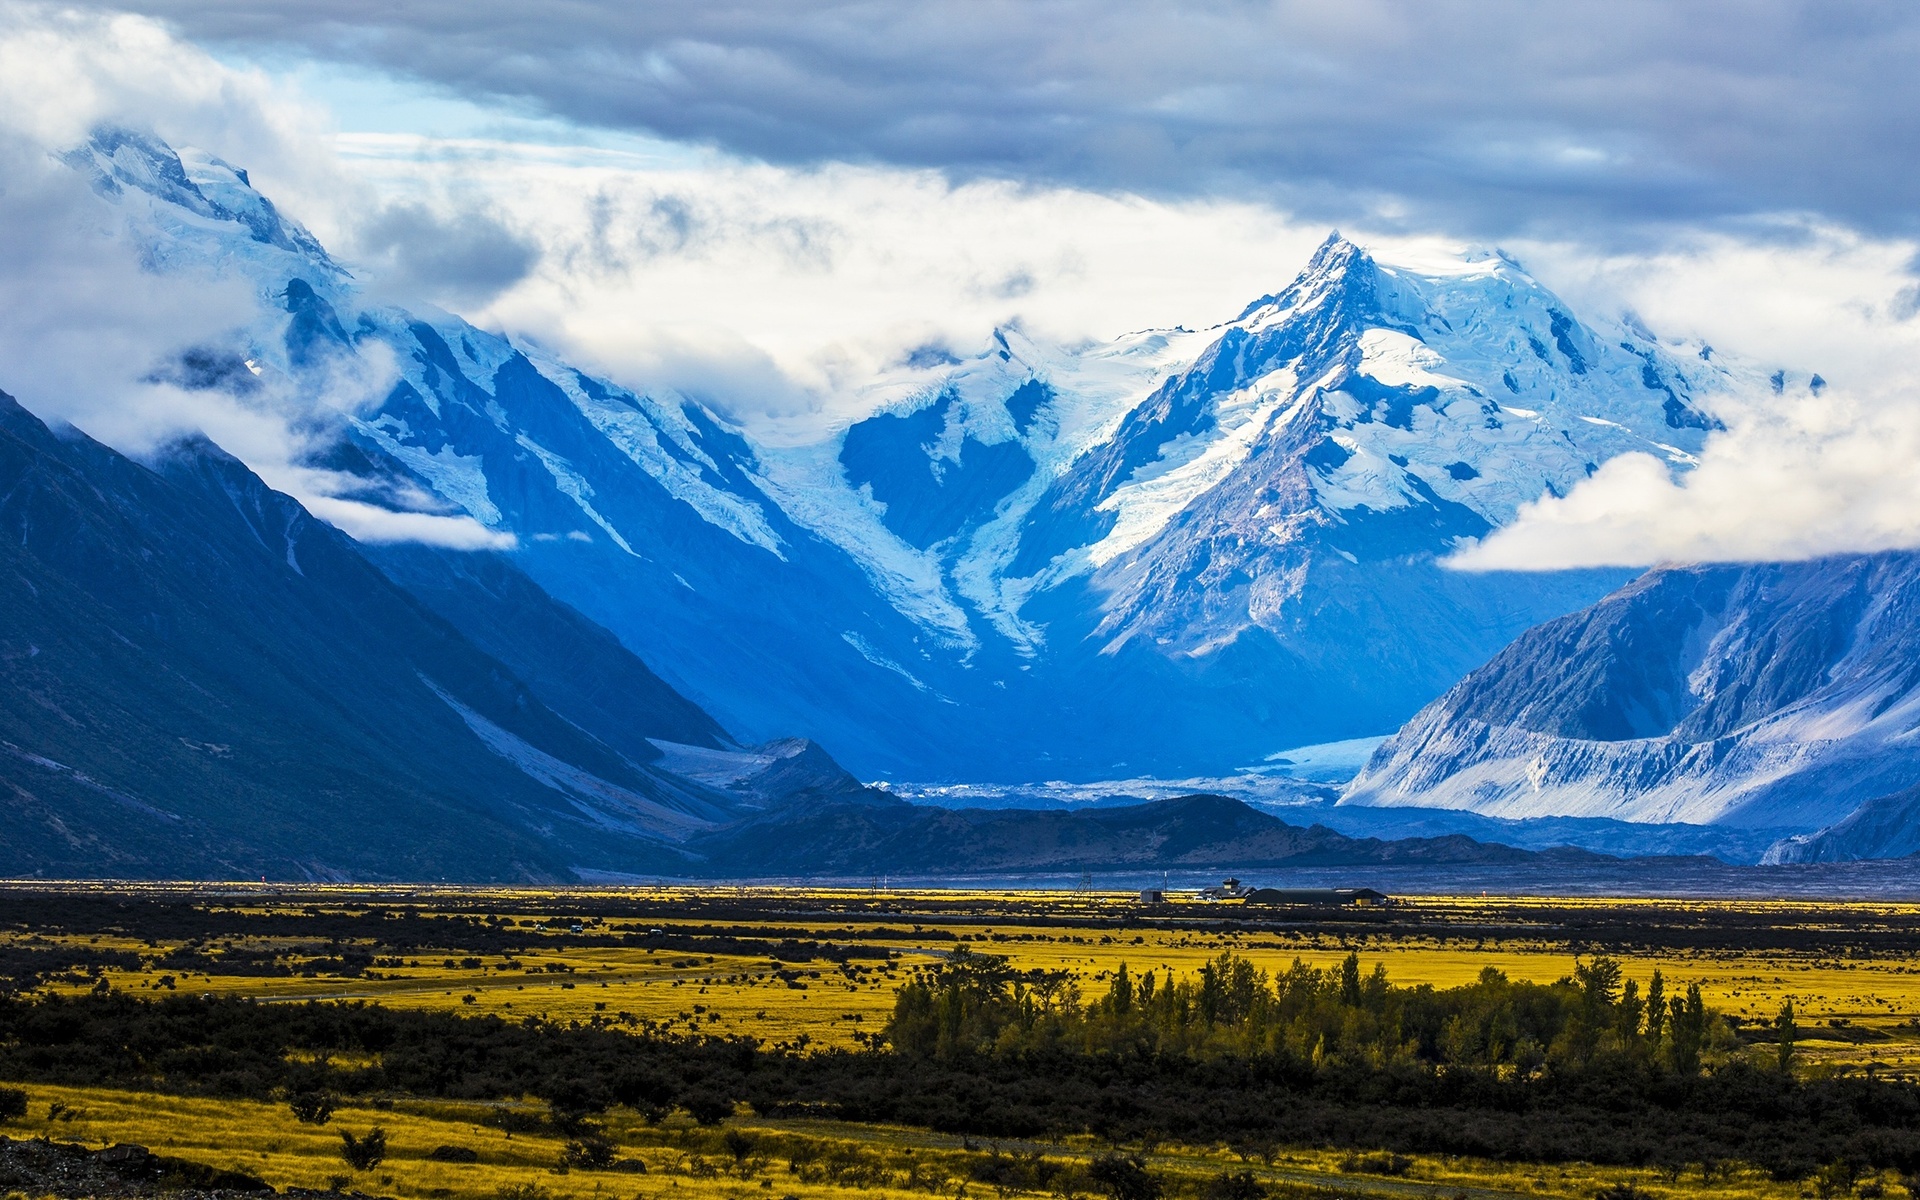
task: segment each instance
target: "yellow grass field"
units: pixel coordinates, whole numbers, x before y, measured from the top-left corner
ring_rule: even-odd
[[[618,1148],[619,1160],[611,1170],[560,1169],[565,1137],[550,1130],[510,1133],[488,1123],[502,1106],[397,1100],[386,1109],[342,1108],[327,1127],[297,1124],[284,1104],[187,1098],[96,1088],[33,1086],[31,1116],[9,1132],[99,1146],[130,1141],[166,1155],[249,1172],[278,1187],[335,1188],[414,1200],[734,1200],[836,1200],[854,1195],[874,1200],[1012,1198],[972,1179],[971,1164],[992,1155],[1038,1154],[1064,1164],[1081,1165],[1102,1148],[1084,1137],[1044,1143],[971,1141],[914,1130],[813,1121],[772,1121],[738,1115],[722,1128],[701,1128],[680,1117],[649,1126],[619,1109],[609,1114],[603,1132]],[[1222,1146],[1162,1146],[1150,1154],[1150,1166],[1178,1191],[1195,1192],[1220,1173],[1247,1171],[1275,1187],[1276,1196],[1589,1197],[1605,1186],[1628,1183],[1655,1197],[1787,1200],[1801,1196],[1803,1185],[1774,1183],[1756,1171],[1737,1169],[1704,1182],[1695,1168],[1678,1179],[1652,1170],[1520,1166],[1461,1158],[1411,1156],[1397,1175],[1370,1173],[1365,1160],[1331,1151],[1283,1150],[1270,1162],[1240,1159]],[[388,1134],[388,1159],[369,1172],[353,1172],[340,1157],[339,1128],[361,1135],[377,1126]],[[475,1163],[436,1162],[430,1154],[449,1145],[475,1152]],[[544,1106],[525,1105],[529,1118]]]
[[[1549,982],[1570,973],[1577,956],[1565,941],[1549,937],[1478,940],[1463,936],[1397,935],[1391,926],[1346,937],[1315,931],[1126,928],[1127,919],[1142,912],[1130,894],[898,892],[753,889],[755,898],[777,897],[815,912],[803,925],[823,942],[855,926],[824,911],[850,903],[902,909],[905,917],[884,922],[901,934],[884,942],[899,958],[849,975],[831,962],[776,963],[761,955],[697,955],[626,947],[564,948],[570,925],[514,903],[553,895],[504,890],[482,894],[488,913],[520,922],[532,949],[513,957],[424,951],[358,978],[209,975],[156,969],[105,973],[114,988],[152,991],[168,976],[177,990],[278,1000],[364,1000],[395,1007],[454,1008],[509,1017],[647,1022],[682,1033],[751,1034],[765,1041],[850,1046],[885,1023],[896,987],[914,967],[961,945],[1008,956],[1017,966],[1071,970],[1090,988],[1123,961],[1136,974],[1146,970],[1192,974],[1204,960],[1230,948],[1272,971],[1299,959],[1323,968],[1357,950],[1367,968],[1380,961],[1397,984],[1461,985],[1491,966],[1520,981]],[[1902,1072],[1920,1068],[1920,957],[1841,957],[1830,953],[1694,952],[1614,954],[1643,983],[1658,968],[1673,986],[1698,982],[1710,1006],[1751,1021],[1770,1018],[1790,999],[1799,1015],[1805,1058],[1816,1063],[1875,1065]],[[1912,907],[1866,904],[1740,901],[1684,904],[1690,911],[1788,914],[1844,925]],[[1400,906],[1456,928],[1473,928],[1482,904],[1457,898],[1412,897]],[[316,889],[297,893],[303,904],[354,912],[375,897],[356,889]],[[1232,919],[1236,905],[1187,902],[1155,910],[1158,918]],[[739,889],[658,889],[622,891],[663,903],[737,894]],[[606,926],[696,932],[706,923],[658,917]],[[297,949],[309,940],[255,938],[225,943],[244,950]],[[425,909],[456,900],[464,911],[477,900],[472,890],[417,895]],[[937,901],[943,920],[916,927],[954,938],[915,937],[914,910]],[[87,943],[154,954],[178,947],[103,937]],[[1576,909],[1592,901],[1501,901],[1502,908]],[[970,904],[1005,911],[1013,921],[982,919],[963,912]],[[1605,905],[1672,909],[1678,902],[1608,900]],[[759,924],[788,930],[804,923],[784,917]],[[273,904],[241,904],[243,911],[272,911]],[[798,973],[797,988],[774,972]]]
[[[320,918],[405,908],[432,919],[484,920],[511,930],[511,954],[427,947],[378,958],[362,974],[300,971],[354,947],[298,933],[165,938],[118,932],[0,932],[0,945],[132,951],[147,965],[49,979],[45,990],[240,995],[266,1002],[351,1001],[684,1033],[740,1035],[806,1047],[849,1046],[884,1026],[900,983],[958,946],[1009,956],[1017,966],[1072,971],[1088,994],[1117,966],[1187,975],[1225,949],[1276,972],[1298,959],[1327,968],[1354,951],[1400,984],[1461,985],[1491,966],[1516,979],[1548,982],[1566,975],[1593,940],[1570,934],[1589,907],[1613,920],[1737,921],[1825,931],[1808,948],[1609,950],[1641,984],[1658,968],[1673,987],[1697,981],[1710,1005],[1750,1021],[1769,1018],[1790,998],[1800,1015],[1802,1069],[1920,1073],[1920,957],[1850,948],[1869,932],[1917,915],[1910,906],[1833,903],[1404,899],[1388,914],[1255,920],[1241,906],[1185,900],[1147,908],[1133,894],[697,888],[532,890],[305,888],[132,890],[138,895],[194,899],[206,912]],[[566,1137],[536,1119],[545,1107],[394,1100],[375,1108],[342,1108],[327,1127],[298,1124],[285,1105],[31,1084],[29,1116],[4,1132],[96,1144],[133,1141],[160,1153],[253,1172],[279,1187],[340,1188],[416,1200],[817,1200],[860,1192],[879,1197],[1011,1197],[971,1178],[970,1162],[983,1155],[1026,1153],[1081,1164],[1100,1149],[1089,1140],[990,1146],[912,1130],[736,1116],[717,1130],[674,1116],[650,1126],[623,1108],[607,1114],[604,1130],[623,1160],[615,1170],[561,1169]],[[1813,1193],[1744,1168],[1706,1180],[1645,1170],[1542,1167],[1416,1156],[1391,1176],[1336,1152],[1296,1148],[1244,1163],[1220,1146],[1158,1147],[1154,1165],[1189,1196],[1222,1171],[1252,1170],[1279,1195],[1590,1196],[1606,1185],[1626,1182],[1654,1196],[1797,1197]],[[628,944],[634,937],[698,939],[723,928],[744,943],[756,932],[863,948],[864,958],[775,957],[750,945],[725,954]],[[284,974],[167,969],[158,960],[180,951],[278,955]],[[389,1158],[374,1172],[351,1172],[340,1158],[339,1128],[363,1133],[377,1124],[389,1134]],[[639,915],[569,916],[567,904],[582,897]],[[436,1146],[473,1150],[477,1163],[435,1161]],[[499,1113],[518,1109],[527,1115],[510,1133]]]

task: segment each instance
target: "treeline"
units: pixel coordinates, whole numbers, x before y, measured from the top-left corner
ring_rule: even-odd
[[[1265,984],[1271,1010],[1236,1005],[1232,974],[1212,993],[1192,979],[1140,1005],[1143,980],[1129,977],[1126,1010],[1114,1012],[1113,989],[1073,1008],[1055,993],[1051,1017],[998,1026],[963,1005],[943,1053],[937,1009],[956,1000],[935,975],[903,998],[895,1032],[911,1047],[803,1054],[742,1039],[645,1037],[598,1025],[387,1009],[367,1004],[265,1003],[171,994],[145,1000],[122,993],[0,998],[0,1081],[125,1087],[280,1101],[323,1093],[362,1103],[403,1096],[485,1100],[532,1096],[547,1100],[555,1127],[568,1128],[615,1104],[654,1118],[677,1109],[714,1123],[746,1103],[756,1112],[914,1125],[989,1138],[1093,1134],[1122,1144],[1226,1142],[1251,1156],[1294,1145],[1484,1156],[1515,1161],[1674,1165],[1749,1161],[1789,1179],[1831,1162],[1920,1169],[1920,1088],[1857,1076],[1805,1079],[1717,1050],[1711,1013],[1700,1070],[1675,1071],[1667,1058],[1673,1005],[1657,1038],[1649,1039],[1644,1011],[1630,1042],[1619,1017],[1625,986],[1613,995],[1613,1025],[1588,1015],[1580,982],[1513,992],[1515,1031],[1545,1048],[1542,1066],[1523,1073],[1513,1061],[1471,1067],[1447,1060],[1444,1033],[1453,1019],[1482,1011],[1450,993],[1497,994],[1493,980],[1446,992],[1433,1059],[1423,1058],[1418,1036],[1379,1035],[1420,989],[1383,988],[1373,1010],[1363,975],[1360,1004],[1350,1004],[1352,972],[1336,971],[1292,1010],[1274,979]],[[931,1050],[907,1031],[933,1001]],[[1107,1027],[1134,1029],[1134,1043],[1087,1039]],[[1174,1013],[1163,1036],[1141,1033],[1165,1006]],[[1590,1036],[1594,1048],[1582,1059],[1567,1048]],[[1325,1021],[1302,1054],[1308,1024]]]
[[[1275,976],[1229,951],[1202,966],[1194,977],[1134,976],[1123,963],[1090,1001],[1067,972],[1016,971],[1005,958],[961,948],[902,987],[884,1037],[903,1054],[952,1060],[974,1055],[1015,1056],[1055,1052],[1260,1059],[1317,1069],[1329,1066],[1483,1068],[1526,1077],[1545,1070],[1580,1070],[1602,1060],[1685,1076],[1699,1072],[1705,1053],[1725,1058],[1742,1044],[1732,1027],[1704,1004],[1697,984],[1670,996],[1660,971],[1654,971],[1644,993],[1613,958],[1599,957],[1577,964],[1572,976],[1551,984],[1516,982],[1488,966],[1472,984],[1446,989],[1392,985],[1382,964],[1364,974],[1357,954],[1326,971],[1295,961]]]

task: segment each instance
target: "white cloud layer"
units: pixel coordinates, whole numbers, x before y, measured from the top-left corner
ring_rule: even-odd
[[[1565,247],[1540,249],[1570,280],[1570,299],[1620,303],[1662,332],[1695,335],[1750,364],[1736,393],[1718,398],[1715,409],[1729,428],[1710,438],[1695,469],[1675,476],[1647,455],[1617,457],[1563,498],[1546,497],[1523,509],[1514,523],[1454,558],[1463,569],[1544,569],[1601,565],[1642,566],[1660,562],[1785,560],[1920,546],[1920,317],[1916,317],[1912,242],[1876,240],[1812,222],[1782,222],[1745,241],[1724,235],[1693,239],[1662,254],[1623,259],[1585,257]]]
[[[0,5],[0,386],[43,420],[70,425],[137,457],[188,435],[203,434],[332,523],[367,541],[419,540],[465,548],[496,547],[512,542],[468,518],[392,510],[330,494],[342,481],[297,465],[333,427],[326,418],[373,402],[392,384],[393,365],[375,352],[298,387],[267,385],[244,391],[180,387],[170,366],[188,348],[223,345],[260,317],[262,300],[245,281],[208,272],[152,270],[115,211],[92,195],[86,178],[54,157],[103,123],[150,127],[177,145],[207,146],[250,166],[257,185],[327,217],[314,195],[349,201],[333,212],[351,211],[355,184],[336,170],[325,141],[325,115],[260,72],[235,70],[141,18],[90,15],[34,5]]]
[[[1461,568],[1533,570],[1602,565],[1644,566],[1662,562],[1788,560],[1920,546],[1920,407],[1910,392],[1895,396],[1845,394],[1829,387],[1822,394],[1746,400],[1726,431],[1710,440],[1697,469],[1676,478],[1654,457],[1637,453],[1614,458],[1563,498],[1546,497],[1523,509],[1516,521],[1454,559]]]
[[[1214,323],[1285,283],[1327,226],[1250,199],[1162,198],[953,175],[931,167],[821,162],[774,166],[683,144],[604,136],[472,105],[459,132],[335,130],[336,116],[298,85],[305,65],[262,70],[218,60],[145,19],[0,2],[0,385],[32,408],[134,452],[198,429],[355,536],[481,546],[499,541],[475,523],[372,506],[297,465],[314,434],[313,409],[350,409],[380,394],[381,363],[312,395],[244,398],[143,381],[166,356],[251,322],[259,299],[229,282],[147,272],[77,176],[47,157],[102,121],[134,122],[247,167],[255,183],[353,265],[376,298],[438,302],[488,326],[542,342],[633,387],[672,386],[713,401],[771,440],[811,438],[890,399],[873,381],[916,348],[976,352],[996,324],[1018,321],[1040,338],[1105,338],[1133,328]],[[1915,243],[1797,214],[1667,231],[1623,254],[1615,237],[1508,245],[1582,313],[1632,310],[1660,334],[1700,337],[1759,366],[1741,396],[1721,398],[1728,431],[1712,439],[1697,471],[1674,479],[1648,460],[1619,459],[1565,497],[1531,505],[1516,525],[1460,556],[1465,567],[1530,569],[1674,559],[1792,557],[1920,543],[1920,293]],[[1391,258],[1402,237],[1367,236],[1368,198],[1345,225]],[[1763,382],[1778,367],[1795,382],[1776,397]],[[1832,384],[1816,397],[1804,385],[1816,370]]]
[[[1630,236],[1636,225],[1806,210],[1870,229],[1913,231],[1920,195],[1911,149],[1920,143],[1920,9],[1907,3],[1788,0],[1612,0],[1596,3],[1267,0],[1251,3],[1084,0],[811,0],[542,5],[486,0],[314,0],[308,3],[241,4],[228,0],[108,0],[163,15],[194,36],[233,46],[300,47],[307,55],[427,80],[470,99],[517,104],[600,128],[639,131],[793,165],[854,161],[1162,196],[1241,195],[1351,225],[1358,205],[1415,233],[1441,225],[1481,239],[1543,228],[1594,238]]]
[[[344,166],[383,197],[447,213],[468,205],[539,251],[527,274],[467,313],[479,322],[531,335],[627,382],[671,386],[708,399],[770,436],[797,436],[865,412],[879,402],[865,384],[911,351],[932,344],[970,355],[985,347],[995,325],[1018,320],[1038,334],[1068,340],[1111,337],[1133,328],[1225,321],[1250,300],[1283,286],[1326,232],[1259,205],[1233,202],[1170,202],[986,181],[955,185],[935,171],[840,165],[791,169],[708,155],[695,164],[547,146],[381,134],[341,137]]]

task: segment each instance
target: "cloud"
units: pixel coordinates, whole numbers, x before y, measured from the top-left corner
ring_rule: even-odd
[[[492,530],[470,517],[396,511],[356,500],[318,495],[306,497],[303,502],[312,513],[360,541],[372,543],[419,542],[461,550],[509,550],[518,544],[513,533]]]
[[[1711,220],[1759,212],[1809,211],[1879,232],[1913,229],[1920,209],[1920,76],[1909,68],[1920,50],[1920,11],[1911,6],[1770,0],[1543,5],[1514,0],[1468,5],[1386,0],[1155,4],[1084,0],[950,0],[901,6],[851,0],[532,7],[495,0],[397,5],[354,0],[298,5],[235,5],[226,0],[145,0],[141,6],[197,38],[301,52],[417,78],[471,98],[522,103],[584,125],[647,132],[778,163],[866,162],[1169,197],[1228,194],[1273,201],[1320,221],[1433,228],[1479,237],[1576,230],[1603,238],[1644,222]]]
[[[270,318],[250,282],[204,264],[157,263],[115,206],[92,194],[88,177],[56,158],[102,124],[150,126],[175,143],[208,146],[260,167],[253,179],[277,178],[289,192],[354,196],[358,185],[333,171],[314,113],[260,74],[225,67],[146,20],[0,4],[0,386],[46,421],[68,423],[137,458],[190,434],[204,434],[324,518],[371,540],[420,540],[467,548],[498,547],[503,539],[471,521],[431,513],[394,511],[334,494],[353,483],[299,465],[338,437],[342,418],[384,395],[396,373],[383,346],[331,360],[293,379],[254,371],[234,349]],[[441,279],[461,277],[445,260],[459,256],[430,241],[425,220],[414,223],[417,260],[438,267]],[[468,263],[465,280],[476,283],[485,271]]]
[[[1551,569],[1599,565],[1643,566],[1659,562],[1780,560],[1920,546],[1920,324],[1901,299],[1912,285],[1913,243],[1872,239],[1827,225],[1796,223],[1759,230],[1755,237],[1699,236],[1654,255],[1596,258],[1565,246],[1536,248],[1567,281],[1564,289],[1580,308],[1616,306],[1633,310],[1661,333],[1702,338],[1735,366],[1733,391],[1705,398],[1729,427],[1709,439],[1695,468],[1676,475],[1647,455],[1612,459],[1562,498],[1547,496],[1523,508],[1515,522],[1453,559],[1464,569]]]
[[[354,230],[347,252],[356,267],[371,274],[380,291],[416,300],[426,300],[456,309],[480,306],[526,276],[536,260],[537,248],[491,213],[475,207],[444,214],[418,202],[403,202],[384,207]]]
[[[1546,497],[1524,508],[1515,522],[1452,560],[1460,568],[1533,570],[1605,565],[1643,566],[1672,561],[1776,561],[1920,546],[1920,407],[1911,396],[1848,396],[1829,388],[1813,394],[1802,379],[1796,396],[1751,402],[1729,430],[1711,440],[1697,468],[1675,479],[1655,457],[1636,453],[1613,458],[1564,498]]]
[[[214,408],[240,415],[243,406],[225,392],[200,396],[174,385],[146,381],[167,358],[186,347],[221,338],[255,312],[254,299],[244,287],[219,281],[166,279],[142,269],[132,247],[103,221],[87,222],[76,217],[105,215],[78,174],[50,159],[42,147],[0,131],[0,230],[0,385],[44,418],[69,421],[123,448],[146,449],[212,422]]]
[[[788,440],[863,414],[895,397],[880,381],[928,345],[969,356],[986,348],[994,326],[1019,321],[1038,336],[1070,343],[1141,328],[1228,320],[1251,299],[1285,285],[1326,231],[1263,205],[1228,201],[1166,201],[985,180],[955,184],[936,172],[876,166],[784,167],[711,155],[695,165],[598,154],[570,157],[545,146],[343,134],[345,167],[394,204],[416,195],[469,197],[537,248],[527,276],[465,314],[482,324],[531,338],[630,386],[666,386],[701,397],[752,425],[756,433]]]

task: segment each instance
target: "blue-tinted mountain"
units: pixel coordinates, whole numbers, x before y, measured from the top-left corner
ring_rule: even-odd
[[[1873,857],[1882,849],[1905,854],[1912,835],[1901,833],[1920,765],[1920,555],[1891,553],[1789,563],[1657,569],[1585,610],[1532,629],[1421,712],[1377,751],[1342,803],[1457,808],[1503,817],[1566,815],[1833,831],[1821,839],[1779,847],[1774,858]]]
[[[1410,268],[1384,265],[1336,234],[1292,283],[1215,329],[1156,331],[1070,352],[1038,346],[1015,330],[839,439],[838,466],[861,503],[834,508],[815,524],[871,564],[906,610],[938,615],[1006,686],[1004,705],[1033,704],[1063,760],[1115,772],[1216,771],[1289,746],[1388,730],[1532,624],[1589,603],[1628,577],[1617,571],[1463,576],[1437,564],[1464,540],[1483,536],[1543,492],[1564,492],[1613,454],[1651,452],[1683,471],[1714,422],[1705,407],[1727,378],[1707,347],[1664,344],[1630,321],[1603,333],[1585,325],[1509,258],[1487,253]]]
[[[685,859],[676,844],[729,818],[725,797],[620,752],[622,720],[644,733],[719,738],[712,721],[669,693],[603,633],[596,641],[573,615],[519,588],[513,615],[548,641],[518,657],[531,666],[591,653],[627,661],[601,664],[595,680],[638,693],[567,700],[574,721],[543,703],[538,692],[383,575],[351,541],[203,440],[174,447],[149,464],[136,463],[70,429],[58,434],[0,395],[0,781],[9,799],[0,816],[0,873],[10,875],[568,880],[580,869],[653,869]]]
[[[1614,454],[1645,451],[1684,471],[1709,430],[1726,370],[1706,346],[1661,341],[1632,321],[1590,326],[1512,261],[1494,252],[1391,266],[1335,235],[1289,284],[1215,328],[1150,331],[1091,346],[1043,346],[1009,326],[976,355],[918,353],[881,387],[896,398],[873,416],[800,447],[760,445],[724,418],[718,399],[626,387],[448,314],[373,304],[324,250],[217,157],[109,130],[70,155],[162,269],[238,275],[271,301],[230,346],[189,351],[163,373],[180,386],[251,389],[295,408],[330,380],[392,362],[398,377],[367,407],[302,413],[336,439],[327,459],[365,500],[471,520],[513,546],[496,558],[613,636],[741,741],[808,736],[868,778],[1001,780],[1219,774],[1290,746],[1388,731],[1531,625],[1588,604],[1625,579],[1619,571],[1463,576],[1437,562],[1546,491],[1564,492]],[[443,613],[504,658],[510,638],[483,634],[452,607]],[[456,592],[425,587],[427,604],[456,604]]]
[[[468,641],[509,668],[542,702],[634,763],[654,762],[661,756],[656,741],[716,749],[735,748],[731,738],[712,717],[665,683],[605,629],[547,595],[505,557],[495,552],[450,550],[410,543],[361,546],[362,553],[424,606],[453,625]]]

